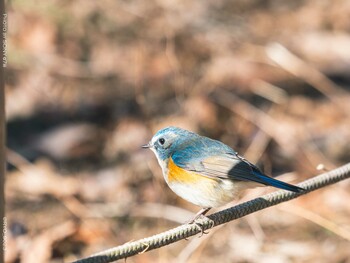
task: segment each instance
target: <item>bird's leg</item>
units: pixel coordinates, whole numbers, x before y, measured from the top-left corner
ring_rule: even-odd
[[[193,219],[190,220],[189,223],[194,223],[195,221],[196,220],[201,217],[204,216],[205,216],[205,214],[212,208],[203,208],[197,213],[196,214],[193,218]]]
[[[192,224],[192,223],[196,224],[196,227],[197,225],[199,229],[200,227],[201,233],[201,237],[204,234],[206,234],[204,230],[202,225],[200,223],[196,222],[197,219],[201,217],[205,217],[205,214],[212,208],[202,208],[189,222],[188,220],[188,224]]]

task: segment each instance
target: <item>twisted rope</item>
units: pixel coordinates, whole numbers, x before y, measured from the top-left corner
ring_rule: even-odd
[[[223,224],[236,219],[271,206],[294,199],[302,195],[331,184],[333,184],[350,177],[350,163],[305,181],[297,185],[307,190],[302,193],[295,193],[281,190],[268,194],[262,196],[208,216],[208,218],[204,218],[196,221],[197,224],[186,224],[156,235],[136,241],[127,243],[123,245],[106,250],[75,262],[76,263],[100,263],[111,262],[120,259],[125,258],[167,245],[194,235],[218,225]]]

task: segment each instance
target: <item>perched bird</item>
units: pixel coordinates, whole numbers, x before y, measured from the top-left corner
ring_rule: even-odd
[[[164,178],[171,189],[178,195],[184,199],[202,208],[196,215],[192,221],[205,214],[212,208],[221,206],[240,196],[241,192],[248,188],[264,185],[272,186],[294,192],[301,192],[305,189],[274,179],[261,172],[259,168],[242,157],[230,147],[219,141],[211,139],[183,129],[175,127],[168,127],[158,131],[147,145],[141,146],[144,148],[150,148],[155,154],[162,169]]]

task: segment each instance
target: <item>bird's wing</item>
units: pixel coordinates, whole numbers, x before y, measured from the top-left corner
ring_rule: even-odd
[[[185,160],[181,158],[172,158],[175,164],[186,170],[193,171],[207,177],[218,179],[225,179],[254,182],[296,192],[302,191],[302,189],[298,187],[285,183],[270,177],[262,173],[256,166],[237,154],[238,153],[227,153],[223,154],[217,155],[201,158],[193,158]]]
[[[185,166],[181,167],[181,163],[177,164],[182,168],[199,173],[206,176],[213,178],[229,179],[233,180],[252,181],[252,177],[254,177],[253,169],[259,170],[255,166],[236,154],[221,154],[207,157],[202,159],[196,159],[186,162]]]

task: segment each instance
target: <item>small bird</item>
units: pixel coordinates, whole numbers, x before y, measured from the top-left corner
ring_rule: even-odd
[[[212,207],[219,207],[233,200],[241,195],[241,192],[249,188],[263,185],[272,186],[294,192],[298,193],[305,190],[301,188],[275,179],[264,174],[256,166],[245,159],[227,145],[219,141],[211,139],[177,127],[167,127],[160,130],[156,133],[148,144],[141,146],[144,148],[150,148],[155,154],[162,169],[164,178],[169,187],[178,195],[189,202],[201,207],[203,207],[190,222],[194,222],[198,218],[205,215]]]

